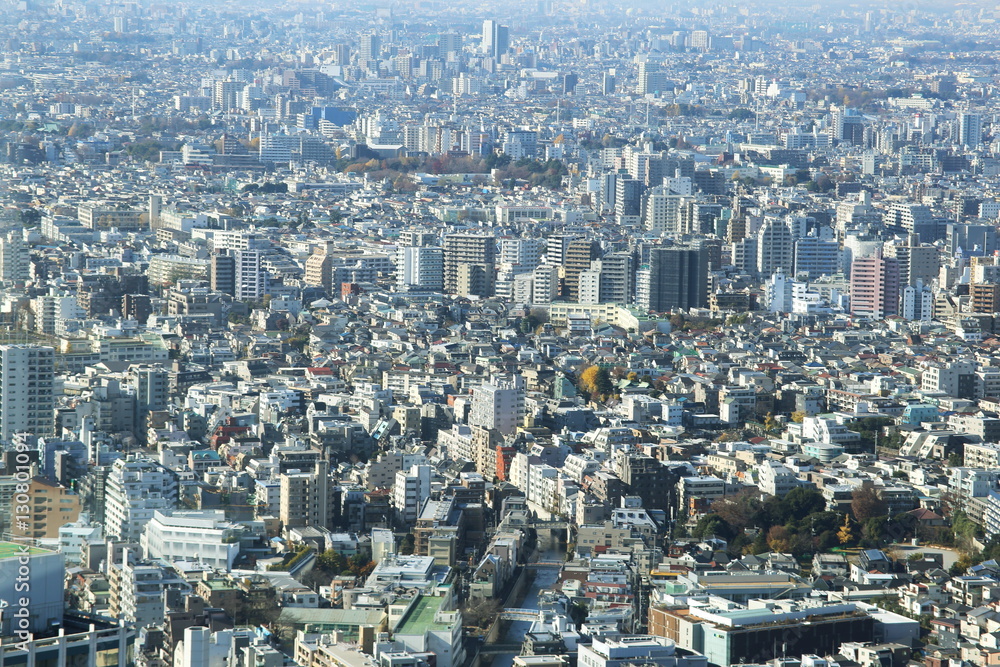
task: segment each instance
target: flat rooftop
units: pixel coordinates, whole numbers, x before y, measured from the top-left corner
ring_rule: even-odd
[[[15,558],[23,554],[22,547],[24,545],[14,542],[0,541],[0,560],[5,560],[11,558]],[[32,546],[28,548],[27,553],[30,555],[42,555],[56,553],[53,551]]]
[[[428,631],[449,629],[451,625],[447,623],[435,623],[435,618],[445,598],[439,597],[422,595],[414,604],[404,620],[396,630],[396,634],[413,635],[422,635]]]

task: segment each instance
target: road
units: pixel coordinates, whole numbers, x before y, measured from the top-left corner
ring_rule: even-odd
[[[518,608],[529,609],[538,609],[540,591],[552,588],[558,580],[559,571],[555,567],[534,569],[535,579],[527,588],[523,602],[518,604]],[[539,537],[539,561],[546,561],[563,560],[565,556],[555,548],[557,542],[549,537],[549,531],[544,531]],[[511,642],[521,642],[532,624],[527,621],[511,621],[507,632],[500,641],[504,643]],[[492,662],[492,667],[512,667],[516,653],[505,653],[495,656]]]

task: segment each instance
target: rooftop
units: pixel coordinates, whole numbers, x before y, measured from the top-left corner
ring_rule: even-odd
[[[42,555],[56,553],[53,551],[35,547],[28,547],[26,552],[21,548],[27,546],[13,542],[0,542],[0,560],[15,558],[25,553],[32,556],[37,555]]]
[[[439,622],[436,621],[437,614],[446,598],[422,595],[413,605],[401,624],[397,627],[396,634],[413,635],[422,635],[428,631],[439,631],[451,629],[452,624]]]

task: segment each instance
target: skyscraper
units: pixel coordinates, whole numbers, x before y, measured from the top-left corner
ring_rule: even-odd
[[[483,22],[482,35],[482,50],[489,56],[495,59],[499,59],[502,54],[506,53],[509,48],[509,28],[500,24],[494,20],[486,20]]]
[[[979,114],[964,112],[959,115],[957,129],[957,136],[954,137],[956,142],[960,145],[975,148],[981,144],[982,138],[982,118]]]
[[[655,247],[650,249],[649,264],[637,272],[636,302],[640,309],[657,312],[666,312],[675,309],[703,308],[707,306],[708,278],[708,250],[685,247]]]
[[[53,434],[54,412],[53,380],[54,374],[54,348],[34,345],[1,345],[0,350],[0,442],[8,444],[17,433],[26,433],[36,436],[49,436]]]

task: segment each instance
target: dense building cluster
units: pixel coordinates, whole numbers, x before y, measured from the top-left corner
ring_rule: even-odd
[[[983,667],[1000,662],[1000,161],[998,8],[991,6],[674,6],[541,0],[501,6],[436,2],[245,4],[0,0],[0,327],[0,665],[232,667],[874,667]]]

